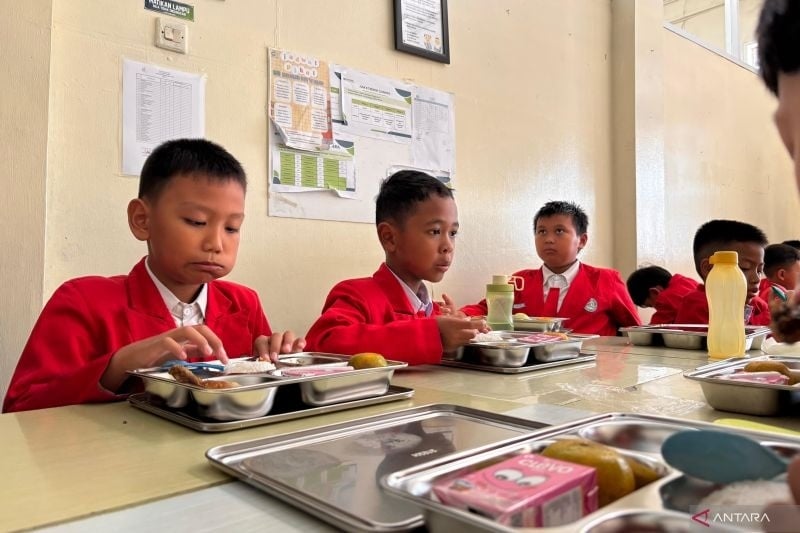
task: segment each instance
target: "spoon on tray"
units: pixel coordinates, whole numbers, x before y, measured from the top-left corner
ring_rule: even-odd
[[[738,434],[709,430],[689,430],[676,433],[667,438],[662,445],[661,454],[669,465],[689,476],[720,484],[726,484],[744,480],[772,479],[786,472],[788,463],[774,452],[753,439]]]

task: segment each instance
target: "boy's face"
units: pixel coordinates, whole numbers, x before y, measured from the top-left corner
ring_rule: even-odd
[[[566,270],[576,260],[578,252],[585,246],[588,238],[587,234],[577,235],[571,215],[555,215],[547,217],[540,217],[537,221],[535,229],[535,243],[537,254],[548,268],[555,273],[560,273]]]
[[[136,238],[148,241],[149,266],[158,279],[182,301],[190,302],[202,284],[227,275],[235,264],[239,243],[239,230],[243,223],[245,194],[241,185],[234,181],[212,181],[202,176],[182,176],[172,178],[156,200],[140,199],[132,200],[129,206],[129,223]]]
[[[453,261],[455,246],[455,239],[459,226],[456,204],[452,198],[444,198],[434,195],[419,203],[414,211],[401,226],[391,222],[381,222],[378,226],[378,234],[385,251],[387,266],[415,291],[422,280],[437,282],[441,280]]]
[[[759,282],[764,275],[764,249],[760,244],[753,242],[734,242],[724,249],[738,252],[738,264],[745,276],[747,283],[747,302],[759,293]],[[712,266],[709,261],[710,257],[703,260],[701,266],[703,274],[703,281],[707,278]]]
[[[778,79],[778,107],[774,115],[774,119],[782,140],[794,162],[796,182],[798,189],[800,189],[800,73],[790,74],[780,73]]]

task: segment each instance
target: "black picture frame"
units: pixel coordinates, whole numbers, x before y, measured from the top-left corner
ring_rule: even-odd
[[[394,0],[395,50],[412,54],[443,63],[450,64],[450,54],[448,20],[447,0],[439,0],[435,2],[428,0]],[[432,3],[438,3],[440,7],[438,14],[425,9]]]

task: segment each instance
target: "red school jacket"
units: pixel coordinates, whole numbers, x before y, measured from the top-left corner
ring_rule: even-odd
[[[675,323],[682,324],[708,324],[709,318],[709,309],[704,284],[699,284],[696,290],[686,295],[675,319]],[[750,317],[746,324],[751,325],[769,325],[771,318],[768,304],[758,296],[754,296],[749,303],[752,308],[752,312]]]
[[[654,307],[657,311],[651,316],[650,324],[671,324],[675,323],[676,317],[686,295],[696,290],[699,284],[696,280],[687,277],[680,274],[674,274],[670,280],[667,287],[660,292],[654,303]]]
[[[437,303],[430,318],[414,311],[399,281],[384,263],[372,277],[346,280],[339,283],[331,290],[324,304],[321,315],[306,334],[307,350],[351,355],[362,352],[378,352],[388,359],[403,361],[413,364],[437,363],[441,360],[443,348],[437,322],[434,316],[440,314]]]
[[[615,336],[619,327],[637,326],[641,324],[641,320],[624,283],[616,270],[591,266],[581,263],[577,275],[571,284],[556,316],[570,319],[565,322],[565,326],[578,333]],[[513,274],[524,278],[524,290],[514,292],[514,312],[523,312],[531,316],[542,316],[544,308],[543,281],[542,269],[523,270]],[[488,310],[484,299],[479,304],[462,307],[461,311],[470,316],[485,315]]]
[[[82,403],[110,401],[125,398],[102,388],[99,381],[111,358],[121,347],[175,328],[175,323],[160,294],[148,274],[142,259],[127,276],[103,277],[96,276],[73,279],[61,285],[46,304],[33,329],[17,365],[3,407],[4,412],[20,411]],[[208,284],[208,298],[205,323],[220,339],[230,357],[252,353],[254,340],[260,335],[272,335],[256,291],[234,283],[223,281],[213,281]]]

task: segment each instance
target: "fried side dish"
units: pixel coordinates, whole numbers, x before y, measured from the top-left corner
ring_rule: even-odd
[[[180,383],[190,384],[196,386],[209,389],[223,389],[237,387],[240,385],[236,382],[220,380],[202,380],[195,375],[188,368],[178,365],[170,367],[169,373],[174,379]]]
[[[770,305],[771,319],[770,327],[775,337],[779,342],[792,343],[800,341],[800,306],[796,305],[792,305],[788,302],[775,301]]]
[[[744,372],[778,372],[783,375],[787,376],[789,379],[788,385],[793,385],[800,382],[800,373],[792,370],[784,363],[777,361],[751,361],[743,367]]]

